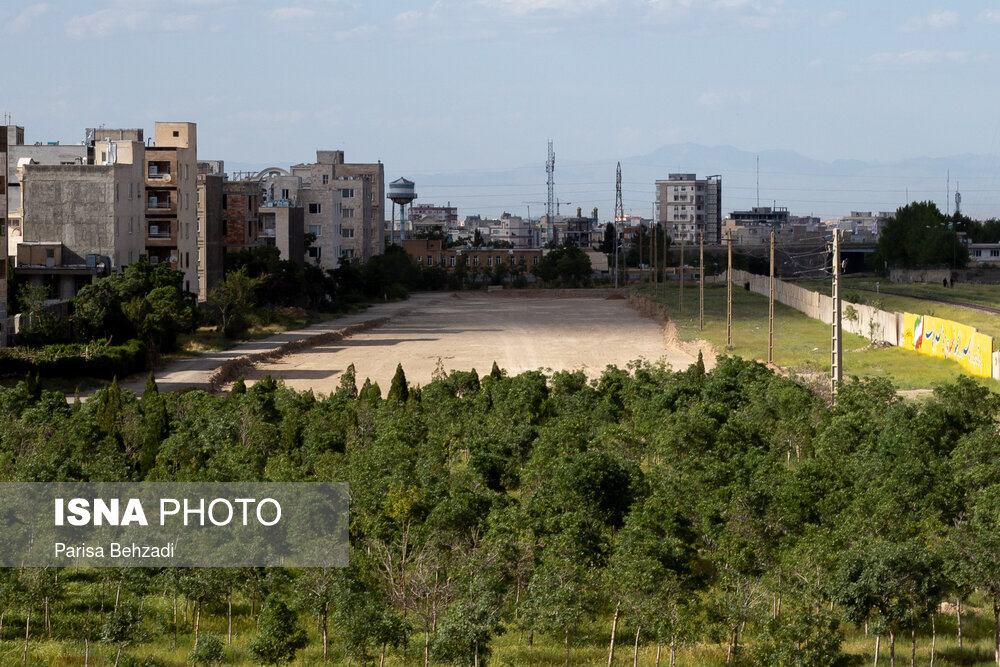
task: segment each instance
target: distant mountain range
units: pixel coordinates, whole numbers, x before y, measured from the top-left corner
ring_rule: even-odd
[[[667,178],[670,173],[696,173],[700,179],[716,173],[722,176],[724,213],[757,205],[787,207],[793,215],[811,215],[833,220],[854,211],[892,211],[908,202],[932,200],[944,211],[954,211],[956,186],[962,194],[961,210],[974,218],[1000,217],[1000,155],[962,154],[946,157],[918,157],[892,162],[879,162],[843,159],[830,162],[812,159],[789,150],[747,151],[729,146],[708,146],[686,143],[663,146],[645,155],[622,158],[623,203],[627,214],[651,217],[655,181]],[[460,218],[473,213],[495,218],[505,211],[534,218],[544,215],[547,195],[544,152],[537,163],[515,168],[481,169],[436,173],[399,174],[387,163],[387,182],[402,175],[415,182],[419,202],[458,206]],[[555,197],[563,203],[560,213],[572,216],[578,206],[587,215],[597,206],[601,221],[612,218],[615,199],[615,173],[617,160],[561,161],[556,145]]]
[[[728,146],[708,146],[688,143],[664,146],[648,154],[622,158],[623,202],[627,212],[646,217],[651,216],[655,180],[666,179],[670,173],[696,173],[700,179],[713,174],[722,175],[724,212],[757,206],[786,206],[793,215],[813,215],[831,220],[858,210],[894,210],[910,201],[933,200],[943,210],[953,211],[956,186],[961,187],[963,212],[975,218],[1000,217],[1000,155],[965,154],[939,158],[918,157],[894,162],[870,162],[846,159],[829,162],[808,158],[792,151],[776,150],[755,153]],[[494,216],[499,208],[525,216],[530,205],[532,218],[544,213],[547,187],[543,160],[536,165],[508,170],[475,170],[413,177],[421,200],[441,204],[448,200],[459,207],[459,216],[480,211]],[[557,150],[554,196],[588,213],[596,205],[602,220],[612,217],[615,197],[615,160],[560,163]],[[759,157],[759,199],[757,165]]]

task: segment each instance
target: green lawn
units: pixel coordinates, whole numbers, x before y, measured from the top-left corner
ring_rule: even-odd
[[[679,283],[671,282],[657,289],[647,285],[635,288],[648,295],[655,291],[654,300],[664,303],[683,340],[706,339],[720,352],[763,361],[767,361],[768,343],[768,298],[746,290],[734,282],[733,301],[732,347],[726,347],[726,286],[724,282],[707,284],[705,290],[705,328],[699,331],[699,299],[697,282],[685,283],[683,311],[680,307]],[[888,377],[901,389],[924,389],[952,381],[965,373],[956,362],[933,358],[898,348],[872,348],[867,339],[847,333],[843,336],[844,377]],[[774,362],[797,373],[829,375],[831,364],[831,330],[829,326],[780,303],[775,303]],[[976,378],[994,391],[1000,391],[1000,382],[983,378]]]

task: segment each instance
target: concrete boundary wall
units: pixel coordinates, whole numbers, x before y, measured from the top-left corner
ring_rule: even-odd
[[[881,310],[862,304],[855,304],[842,300],[841,311],[843,329],[867,339],[895,346],[901,345],[903,340],[903,314]],[[780,280],[775,279],[774,286],[775,300],[827,324],[832,324],[833,314],[833,298]],[[749,283],[750,290],[764,296],[769,296],[769,277],[755,274],[740,270],[733,270],[733,283],[741,286]],[[853,307],[857,314],[856,320],[850,320],[844,315],[849,307]]]

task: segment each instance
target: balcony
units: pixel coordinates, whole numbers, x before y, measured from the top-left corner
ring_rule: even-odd
[[[176,239],[173,227],[168,224],[149,224],[148,226],[146,239],[148,244],[153,245],[176,245]]]
[[[151,191],[147,197],[146,208],[147,212],[153,214],[171,214],[176,213],[176,201],[169,191]]]
[[[156,161],[147,161],[146,177],[147,183],[161,185],[170,184],[174,182],[173,169],[173,165],[171,161],[161,160]]]

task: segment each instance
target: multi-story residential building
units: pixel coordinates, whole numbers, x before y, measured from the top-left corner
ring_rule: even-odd
[[[234,252],[251,248],[257,245],[258,210],[261,202],[266,199],[259,177],[242,174],[231,180],[225,180],[222,185],[222,227],[223,245],[225,252]]]
[[[594,209],[592,217],[583,217],[581,208],[577,208],[577,215],[556,220],[552,225],[553,233],[552,241],[557,245],[561,245],[567,242],[577,247],[585,249],[591,247],[591,230],[598,225],[597,214],[597,209]]]
[[[145,177],[146,197],[145,218],[146,252],[152,264],[165,262],[184,273],[182,285],[184,290],[196,294],[200,292],[198,275],[197,186],[197,137],[196,124],[187,122],[155,122],[154,145],[145,149]]]
[[[540,247],[540,233],[537,226],[519,216],[514,216],[505,212],[499,221],[491,221],[489,240],[510,243],[513,248],[535,248]]]
[[[675,243],[682,239],[690,243],[696,242],[703,232],[706,244],[717,244],[721,241],[722,218],[722,186],[721,177],[713,175],[699,180],[695,174],[687,173],[674,173],[668,175],[668,179],[655,181],[657,197],[657,222],[666,226],[668,233]]]
[[[383,251],[385,227],[384,199],[385,193],[383,164],[344,163],[344,151],[317,151],[317,162],[291,166],[291,175],[302,179],[297,201],[305,210],[305,226],[308,233],[318,227],[321,233],[316,238],[324,241],[315,246],[322,254],[316,258],[324,268],[336,268],[341,258],[366,260]]]
[[[857,242],[873,242],[877,239],[885,225],[895,217],[895,212],[852,211],[849,216],[844,216],[838,226],[842,230],[851,232],[853,240]]]
[[[789,210],[785,207],[752,207],[750,210],[734,211],[730,214],[730,218],[735,225],[745,227],[764,227],[775,228],[788,226],[790,221]]]
[[[7,167],[8,155],[8,126],[0,126],[0,242],[0,249],[4,253],[0,257],[0,349],[7,346],[7,250],[8,221],[7,216],[8,207],[7,200],[7,185],[8,171]]]
[[[197,180],[197,237],[198,253],[196,265],[198,280],[198,301],[206,301],[209,293],[224,277],[223,238],[222,230],[223,222],[223,194],[225,179],[223,163],[199,162]]]
[[[8,157],[6,175],[7,213],[9,230],[7,236],[7,254],[14,257],[17,253],[17,243],[21,241],[21,213],[19,209],[21,202],[20,182],[17,173],[18,164],[68,165],[93,164],[93,160],[88,158],[88,147],[84,144],[62,144],[58,142],[37,142],[25,145],[25,127],[11,125],[6,127],[8,150]],[[117,131],[109,131],[109,135],[117,136]]]
[[[145,145],[141,141],[101,139],[94,142],[94,164],[43,165],[34,163],[30,158],[22,158],[19,168],[21,232],[17,245],[16,272],[29,277],[33,283],[47,285],[53,298],[70,298],[82,286],[101,274],[117,270],[137,260],[144,251],[144,197],[143,193]]]
[[[304,207],[283,205],[279,202],[265,202],[260,206],[257,236],[259,245],[277,246],[281,258],[290,260],[302,266],[305,254],[304,239]],[[316,253],[315,258],[320,259],[320,254]],[[310,246],[311,253],[315,246]]]
[[[445,229],[452,224],[458,224],[458,211],[457,207],[451,207],[450,202],[445,206],[439,206],[432,204],[412,204],[408,206],[409,216],[410,220],[417,220],[427,218],[437,221]]]

